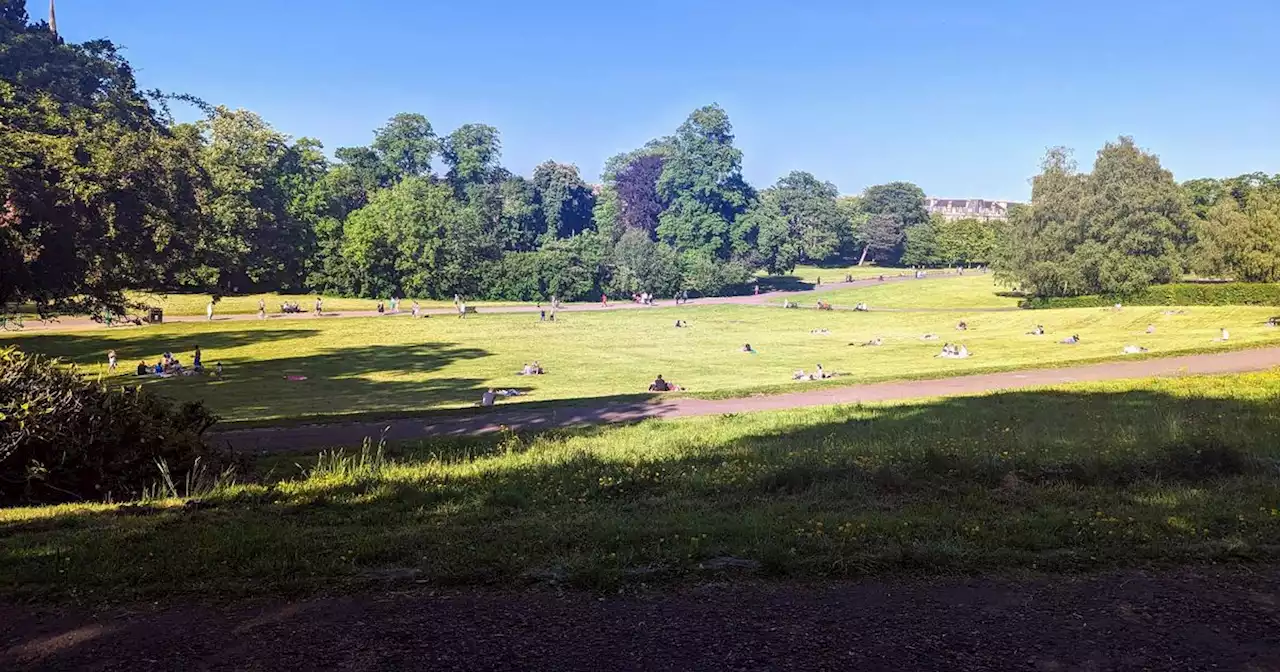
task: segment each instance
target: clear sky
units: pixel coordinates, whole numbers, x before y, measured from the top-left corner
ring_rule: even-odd
[[[879,181],[910,180],[935,196],[1025,199],[1045,147],[1066,144],[1086,169],[1101,144],[1124,133],[1157,154],[1178,179],[1280,169],[1280,0],[1239,0],[1225,4],[1178,0],[1003,0],[685,1],[307,0],[57,0],[60,32],[71,41],[106,36],[124,47],[143,87],[190,93],[214,103],[254,110],[288,135],[318,137],[328,149],[370,142],[372,130],[398,111],[422,112],[440,135],[467,121],[494,124],[501,132],[506,167],[525,174],[546,158],[575,164],[593,181],[607,157],[673,131],[693,108],[716,101],[731,115],[748,179],[762,188],[790,170],[805,169],[851,194]],[[45,0],[29,0],[32,15],[46,16]]]

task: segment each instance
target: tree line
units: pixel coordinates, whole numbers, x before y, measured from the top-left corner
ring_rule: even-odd
[[[760,270],[783,274],[801,263],[833,262],[925,266],[992,264],[1027,291],[1052,296],[1122,291],[1175,278],[1186,270],[1257,280],[1277,279],[1277,178],[1255,177],[1175,183],[1155,158],[1124,139],[1101,150],[1092,174],[1079,173],[1064,150],[1051,150],[1033,185],[1032,204],[1015,210],[1008,223],[929,217],[922,189],[905,181],[869,187],[857,196],[841,196],[835,185],[800,170],[758,190],[744,179],[729,116],[716,104],[696,109],[672,134],[606,160],[600,185],[587,184],[576,166],[547,160],[524,177],[502,167],[500,130],[478,122],[440,133],[421,113],[399,113],[373,132],[368,146],[337,148],[330,159],[319,141],[284,134],[250,111],[211,106],[195,98],[140,90],[128,63],[108,40],[68,44],[26,14],[22,0],[0,2],[0,306],[31,304],[43,312],[123,307],[125,289],[205,291],[221,295],[259,291],[316,292],[353,296],[535,300],[554,295],[568,299],[646,291],[661,296],[684,290],[711,295],[740,289]],[[192,123],[176,123],[169,109],[174,102],[197,105],[203,117]]]

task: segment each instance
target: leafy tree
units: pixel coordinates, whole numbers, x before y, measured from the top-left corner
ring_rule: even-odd
[[[1206,275],[1227,275],[1246,282],[1280,282],[1280,189],[1259,189],[1247,194],[1243,209],[1234,198],[1221,199],[1208,210],[1203,220],[1198,220],[1195,226],[1198,240],[1192,251],[1193,269]]]
[[[904,225],[900,216],[896,214],[881,214],[870,214],[857,231],[857,239],[863,249],[859,265],[868,259],[883,264],[893,264],[900,263],[902,255],[902,245],[905,239]]]
[[[704,254],[696,258],[728,260],[734,248],[731,232],[733,220],[748,208],[755,199],[754,192],[741,176],[741,151],[733,146],[732,127],[724,110],[715,104],[694,111],[671,140],[671,147],[658,182],[658,193],[668,205],[659,218],[658,235],[681,251],[697,251]]]
[[[504,250],[530,251],[536,248],[537,240],[546,233],[547,226],[537,188],[532,181],[518,176],[512,176],[501,183],[499,189],[501,204],[500,230],[498,235],[499,243]]]
[[[379,161],[393,179],[401,179],[412,176],[422,176],[430,174],[431,160],[438,148],[439,143],[429,122],[422,114],[400,113],[391,118],[386,125],[376,131],[372,149],[376,154]]]
[[[448,135],[443,144],[443,159],[449,167],[447,178],[459,195],[464,194],[467,185],[490,182],[498,169],[498,161],[501,154],[501,146],[498,130],[492,126],[481,124],[465,124]]]
[[[892,182],[886,184],[870,186],[866,189],[861,198],[861,208],[870,215],[896,215],[904,228],[926,223],[929,219],[925,204],[925,192],[915,184],[907,182]]]
[[[560,238],[568,238],[591,229],[592,224],[592,213],[595,203],[591,189],[581,178],[576,166],[547,161],[535,168],[532,180],[538,191],[548,234]]]
[[[352,293],[366,297],[384,297],[393,295],[431,297],[445,295],[442,278],[447,272],[445,259],[448,229],[457,216],[457,206],[448,187],[436,184],[423,177],[408,177],[390,188],[376,192],[366,206],[352,213],[345,222],[342,249],[342,255],[349,260],[352,271]]]
[[[300,195],[317,182],[324,167],[323,157],[310,142],[299,147],[290,145],[287,137],[273,129],[255,113],[218,107],[210,119],[200,122],[199,126],[210,139],[201,160],[211,179],[211,187],[203,205],[214,224],[216,232],[208,246],[218,274],[217,286],[223,291],[232,292],[271,288],[300,289],[306,274],[307,261],[315,249],[313,225],[299,215],[293,191]]]
[[[901,263],[907,266],[918,266],[935,267],[943,264],[945,259],[939,239],[946,224],[941,217],[935,217],[924,223],[908,228],[904,233],[903,253],[901,259]]]
[[[1011,221],[1002,274],[1021,284],[1025,289],[1044,296],[1066,296],[1091,293],[1120,294],[1134,293],[1153,283],[1168,282],[1181,271],[1180,247],[1188,238],[1188,216],[1182,192],[1155,156],[1138,149],[1130,138],[1125,137],[1100,149],[1092,174],[1077,174],[1066,150],[1055,147],[1046,156],[1041,174],[1034,179],[1031,207],[1019,211]]]
[[[340,147],[335,152],[335,158],[342,162],[359,183],[366,196],[376,190],[390,185],[395,175],[385,163],[375,150],[369,147]]]
[[[651,154],[638,157],[618,173],[614,182],[620,205],[619,219],[624,228],[644,231],[656,238],[656,232],[663,207],[663,202],[658,191],[658,181],[663,171],[664,159],[661,155]]]
[[[675,250],[664,243],[654,242],[644,229],[630,228],[621,237],[613,249],[613,266],[609,287],[611,292],[624,295],[646,292],[661,296],[671,296],[681,289],[681,276],[678,256]]]
[[[178,136],[155,113],[148,99],[137,89],[131,68],[110,42],[99,40],[78,44],[65,43],[40,24],[29,24],[21,1],[0,1],[0,175],[0,307],[31,301],[41,313],[123,306],[123,288],[165,286],[196,264],[199,243],[207,228],[196,197],[207,183],[195,156],[198,144],[189,136]]]
[[[935,224],[937,233],[937,265],[965,265],[988,264],[993,262],[1003,234],[1003,223],[993,220],[982,220],[970,218],[951,221],[941,220]],[[912,234],[909,229],[908,238]]]

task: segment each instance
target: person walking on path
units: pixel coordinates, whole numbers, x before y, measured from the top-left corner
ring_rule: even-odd
[[[214,311],[214,301],[211,299],[208,303],[206,309],[207,320],[212,322]]]
[[[601,304],[602,307],[607,308],[608,306],[608,299],[607,295],[602,293],[602,297]]]
[[[116,373],[118,366],[117,357],[117,353],[113,350],[109,350],[107,354],[108,362],[108,369],[109,373]]]
[[[322,314],[322,297],[318,296],[317,295],[315,305],[315,315],[319,318]]]
[[[265,310],[265,300],[261,297],[258,302],[258,319],[262,320],[266,319]]]
[[[459,319],[465,319],[466,307],[465,301],[458,300],[457,305]]]

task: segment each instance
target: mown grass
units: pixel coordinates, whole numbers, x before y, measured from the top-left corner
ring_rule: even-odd
[[[848,276],[852,276],[855,280],[876,277],[882,275],[887,277],[914,273],[911,269],[888,267],[881,267],[868,263],[862,266],[852,265],[833,266],[827,267],[808,265],[798,265],[790,272],[782,275],[772,276],[761,274],[765,278],[770,278],[776,281],[785,279],[795,283],[802,283],[810,285],[816,284],[820,278],[824,284],[841,282]]]
[[[316,294],[291,294],[267,293],[221,297],[215,305],[215,315],[246,314],[257,314],[259,299],[264,300],[267,314],[278,314],[282,304],[287,301],[298,303],[304,312],[314,311]],[[210,296],[205,294],[131,292],[128,299],[150,306],[162,308],[168,316],[204,316]],[[367,299],[324,296],[322,304],[324,312],[376,311],[377,299]],[[453,308],[452,300],[435,300],[419,299],[421,308]],[[468,305],[485,306],[514,305],[528,305],[515,302],[478,302],[468,301]],[[400,308],[402,312],[410,312],[413,299],[400,297]],[[384,297],[384,303],[389,311],[389,297]]]
[[[969,271],[962,277],[930,277],[905,283],[889,283],[864,287],[826,291],[799,299],[803,304],[814,304],[819,298],[838,306],[851,307],[860,302],[866,302],[871,309],[914,309],[919,308],[942,309],[995,308],[1017,308],[1020,301],[1019,297],[1001,295],[1008,292],[1008,288],[996,282],[992,274]]]
[[[696,305],[612,312],[562,313],[556,323],[539,323],[535,314],[481,314],[467,319],[395,317],[166,324],[142,329],[5,335],[26,349],[69,358],[94,373],[105,369],[105,352],[115,349],[122,367],[119,383],[137,382],[130,374],[139,359],[154,362],[164,351],[173,351],[189,364],[193,345],[201,345],[206,365],[223,362],[226,378],[143,379],[155,390],[180,399],[203,399],[228,421],[254,421],[321,416],[406,413],[470,406],[487,386],[526,390],[520,401],[558,401],[611,398],[642,393],[659,372],[698,395],[718,396],[806,389],[814,384],[791,381],[795,369],[813,370],[816,364],[841,374],[830,385],[1088,362],[1119,357],[1128,343],[1148,347],[1153,355],[1280,344],[1280,330],[1264,326],[1271,309],[1260,307],[1203,307],[1168,316],[1159,308],[1122,310],[1084,309],[1002,313],[911,313],[792,310],[760,306],[702,306]],[[962,361],[935,357],[944,341],[964,342],[973,356]],[[523,363],[538,359],[549,373],[535,377],[516,376]],[[1084,339],[1077,346],[1062,345],[1057,341],[1076,332]],[[1212,342],[1223,325],[1231,330],[1230,343]],[[1025,334],[1037,322],[1049,332],[1037,338]],[[874,338],[884,339],[880,347],[851,347]],[[676,318],[689,321],[689,328],[674,328]],[[959,320],[968,322],[968,332],[954,330]],[[920,340],[924,333],[937,333],[938,341]],[[756,354],[742,353],[742,344],[751,343]],[[1148,322],[1158,326],[1155,334],[1144,333]]]
[[[814,578],[899,574],[931,575],[1028,569],[1054,572],[1157,565],[1280,560],[1280,444],[1280,372],[1244,375],[1115,382],[941,400],[665,421],[536,436],[428,443],[334,457],[274,457],[257,465],[258,482],[223,488],[192,506],[171,500],[143,506],[88,505],[0,510],[0,595],[126,600],[184,592],[217,595],[318,589],[374,581],[499,585],[549,581],[605,589],[637,582],[674,581],[738,573]]]

